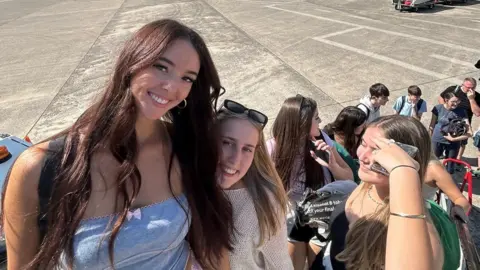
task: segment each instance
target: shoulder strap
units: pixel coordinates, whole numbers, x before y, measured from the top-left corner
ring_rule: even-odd
[[[49,143],[49,152],[46,156],[45,160],[44,165],[41,172],[38,185],[39,207],[39,214],[37,218],[37,223],[39,228],[40,234],[41,239],[43,239],[47,231],[48,220],[47,216],[49,201],[50,201],[53,188],[53,180],[55,177],[57,169],[60,165],[63,147],[65,141],[64,137],[54,140]]]
[[[398,113],[402,113],[401,112],[404,106],[406,101],[406,97],[404,96],[402,96],[401,99],[401,103]]]
[[[370,109],[365,104],[361,103],[360,103],[356,106],[359,107],[360,105],[364,106],[367,111],[366,113],[367,115],[367,121],[369,119],[370,113]]]
[[[420,99],[417,103],[416,107],[417,105],[417,110],[418,112],[421,108],[423,104],[424,100],[422,99]]]

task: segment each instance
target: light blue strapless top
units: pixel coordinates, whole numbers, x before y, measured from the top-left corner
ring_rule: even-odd
[[[153,269],[184,270],[189,254],[189,245],[185,239],[189,227],[190,215],[187,216],[182,208],[173,197],[164,201],[138,209],[125,221],[116,237],[114,252],[115,269],[125,270],[130,269]],[[104,232],[111,216],[83,220],[79,225],[74,237],[74,269],[111,269],[108,250],[109,231]],[[188,212],[188,204],[185,196],[181,194],[178,199]],[[66,268],[66,259],[62,255],[61,264]],[[99,242],[104,238],[100,247]]]

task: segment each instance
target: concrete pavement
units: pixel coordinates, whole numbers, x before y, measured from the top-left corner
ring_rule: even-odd
[[[356,105],[372,83],[382,82],[392,91],[391,102],[381,112],[390,114],[394,99],[405,94],[408,85],[420,85],[430,109],[442,90],[468,76],[479,77],[480,73],[473,65],[480,57],[480,2],[476,1],[448,6],[438,5],[436,9],[409,13],[395,11],[388,0],[305,1],[255,0],[105,0],[101,1],[91,0],[0,0],[0,103],[0,131],[20,136],[28,135],[35,141],[43,139],[70,125],[91,103],[93,98],[103,89],[122,43],[136,30],[149,21],[166,17],[177,19],[198,30],[207,41],[227,92],[223,98],[231,98],[263,111],[273,120],[285,98],[298,93],[315,98],[319,105],[320,116],[325,123],[331,122],[343,106]],[[470,144],[465,155],[470,158],[476,158],[475,150]],[[429,124],[430,112],[423,117],[424,124]],[[475,118],[474,129],[480,122]],[[270,125],[265,131],[270,135]]]

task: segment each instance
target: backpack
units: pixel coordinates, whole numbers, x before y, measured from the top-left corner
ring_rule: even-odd
[[[398,112],[399,114],[402,110],[406,102],[406,96],[402,96],[400,108],[399,108]],[[422,99],[420,99],[417,103],[416,105],[417,109],[418,112],[423,104],[424,100]]]
[[[361,103],[360,103],[355,107],[359,107],[361,105],[365,107],[367,112],[366,111],[367,118],[366,118],[368,121],[370,114],[370,109],[365,104]]]

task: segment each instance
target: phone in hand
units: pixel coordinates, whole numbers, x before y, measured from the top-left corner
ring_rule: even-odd
[[[317,149],[317,148],[314,141],[310,141],[310,146],[311,150],[315,153],[315,155],[324,161],[328,164],[329,162],[329,157],[330,153],[329,152]]]
[[[403,150],[411,157],[414,158],[418,152],[418,148],[414,146],[397,142],[393,142],[397,145]],[[371,165],[370,170],[382,174],[386,176],[389,176],[389,172],[378,163],[376,162],[375,162]]]

